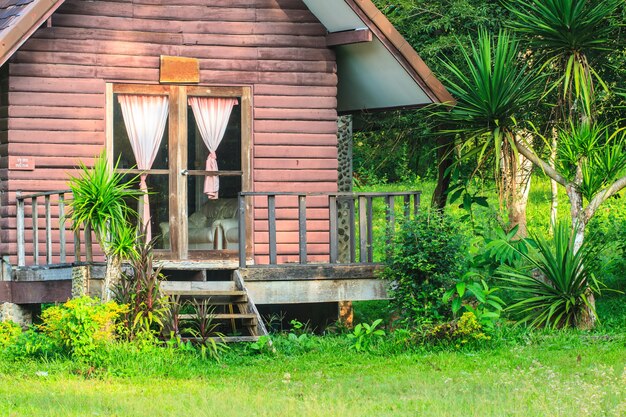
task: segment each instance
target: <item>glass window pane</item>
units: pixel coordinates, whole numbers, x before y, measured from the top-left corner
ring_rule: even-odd
[[[219,170],[232,170],[236,171],[241,170],[241,105],[239,104],[233,107],[224,136],[216,152]],[[188,104],[188,170],[204,170],[206,165],[206,161],[208,154],[208,149],[204,143],[198,129],[192,108]]]
[[[204,193],[204,176],[189,175],[188,180],[188,211],[189,215],[188,224],[188,246],[190,251],[197,250],[230,249],[235,251],[238,247],[238,193],[241,189],[241,180],[240,176],[230,177],[220,177],[220,185],[219,200],[209,200]]]
[[[136,162],[123,118],[121,107],[118,98],[118,94],[114,94],[113,103],[113,153],[115,162],[119,159],[119,169],[127,169],[136,168]],[[160,144],[159,149],[151,169],[169,169],[168,144],[168,123],[165,128],[165,132]]]

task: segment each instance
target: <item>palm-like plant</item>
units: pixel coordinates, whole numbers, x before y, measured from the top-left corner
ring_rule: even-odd
[[[471,42],[469,50],[462,50],[463,65],[458,65],[448,60],[443,60],[443,64],[450,74],[443,77],[447,87],[457,100],[456,106],[450,111],[440,111],[435,114],[450,127],[446,132],[460,137],[467,156],[477,156],[479,166],[483,165],[492,155],[495,165],[495,176],[500,185],[501,197],[508,199],[510,204],[515,196],[515,181],[517,173],[517,159],[513,145],[518,126],[516,122],[524,116],[528,108],[539,97],[537,73],[520,59],[519,43],[507,31],[501,31],[496,37],[480,29],[476,43]]]
[[[512,28],[524,37],[535,61],[539,63],[544,71],[552,74],[550,88],[557,88],[565,106],[560,106],[564,116],[574,110],[574,101],[579,100],[585,107],[586,114],[590,117],[594,84],[594,80],[605,88],[606,86],[595,67],[595,59],[611,49],[615,27],[607,23],[608,19],[624,0],[606,0],[600,1],[578,0],[519,0],[506,6],[516,19],[512,23]]]
[[[600,292],[600,285],[593,272],[592,266],[596,264],[599,248],[587,241],[576,251],[575,234],[564,222],[556,225],[553,242],[538,236],[533,236],[537,249],[535,254],[520,253],[529,261],[531,268],[522,272],[511,268],[504,269],[499,272],[501,279],[507,283],[507,288],[515,291],[517,295],[516,302],[506,309],[518,318],[520,323],[526,323],[534,327],[549,327],[553,328],[576,327],[589,323],[587,315],[591,311],[595,316],[595,309],[589,294]]]
[[[70,177],[69,185],[74,197],[69,204],[71,210],[69,215],[74,231],[79,231],[81,227],[89,226],[94,232],[100,246],[107,257],[107,269],[103,294],[103,299],[108,301],[110,294],[110,284],[119,277],[121,260],[134,255],[134,239],[136,235],[135,227],[131,223],[137,216],[135,211],[127,204],[128,200],[136,199],[143,193],[133,186],[137,178],[125,180],[123,173],[116,172],[117,164],[113,170],[108,165],[105,154],[103,152],[95,161],[92,169],[81,163],[78,176]]]

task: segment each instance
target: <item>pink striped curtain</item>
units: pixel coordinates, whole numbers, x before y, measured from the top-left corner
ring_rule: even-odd
[[[152,166],[163,137],[169,110],[168,98],[164,96],[140,95],[119,95],[118,98],[127,132],[136,161],[138,170],[149,170]],[[150,222],[150,212],[148,190],[146,182],[147,174],[140,174],[140,189],[144,192],[142,220],[145,226]],[[147,241],[151,240],[151,228],[147,226]]]
[[[209,151],[209,154],[206,161],[206,171],[218,171],[216,156],[216,151],[224,136],[233,107],[238,104],[237,99],[231,98],[197,97],[189,97],[188,102],[192,108],[197,125],[203,140]],[[204,192],[209,199],[217,199],[219,190],[219,176],[205,176]]]

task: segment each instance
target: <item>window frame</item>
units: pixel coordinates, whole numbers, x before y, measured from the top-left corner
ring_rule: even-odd
[[[241,171],[224,171],[217,175],[241,175],[241,191],[252,191],[252,86],[215,86],[207,85],[110,83],[106,83],[106,153],[111,169],[114,165],[114,94],[125,94],[167,95],[169,99],[168,134],[169,169],[159,169],[143,171],[149,174],[167,174],[169,181],[169,199],[170,249],[154,250],[155,259],[184,262],[189,260],[212,263],[217,260],[237,262],[239,251],[217,250],[201,251],[197,250],[189,251],[188,244],[187,175],[181,172],[187,168],[187,113],[187,96],[234,97],[240,99],[241,113]],[[246,230],[246,256],[252,259],[252,226]],[[253,225],[253,219],[250,201],[246,203],[246,224]],[[131,173],[140,173],[140,170],[130,170]],[[192,171],[196,175],[202,171]]]

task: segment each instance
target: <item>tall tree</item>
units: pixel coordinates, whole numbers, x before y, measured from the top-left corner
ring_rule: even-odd
[[[545,129],[551,136],[551,152],[549,161],[554,169],[556,160],[558,129],[566,128],[570,118],[595,118],[595,91],[598,85],[608,92],[607,85],[600,75],[601,71],[608,63],[606,56],[614,44],[617,27],[609,21],[624,0],[605,0],[596,2],[585,0],[522,0],[508,3],[507,7],[513,17],[509,26],[522,38],[529,51],[525,56],[546,74],[546,91],[553,92],[551,101],[555,103]],[[558,201],[557,182],[551,178],[552,203],[551,208],[551,225],[556,222]]]
[[[537,74],[519,59],[519,43],[508,33],[502,30],[497,37],[492,37],[486,30],[480,29],[476,43],[471,42],[469,50],[462,49],[463,65],[458,65],[449,59],[444,60],[443,64],[449,75],[443,77],[447,87],[457,100],[457,105],[450,111],[437,111],[437,120],[445,120],[451,128],[443,133],[456,135],[467,154],[477,156],[479,166],[486,164],[491,156],[495,169],[495,176],[499,185],[500,194],[509,212],[510,228],[517,226],[521,236],[526,234],[526,219],[525,200],[519,197],[525,194],[531,175],[523,175],[524,164],[514,147],[515,139],[521,132],[517,122],[524,118],[529,106],[538,99]]]

